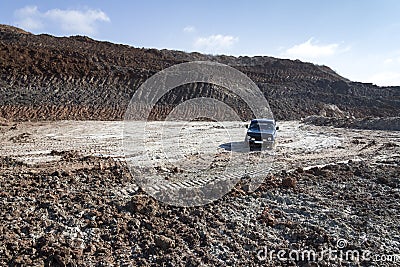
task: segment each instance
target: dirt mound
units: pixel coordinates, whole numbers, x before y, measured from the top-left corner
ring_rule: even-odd
[[[20,34],[32,34],[24,30],[13,26],[2,24],[0,24],[0,32],[8,33],[6,32],[8,32]]]
[[[361,119],[345,117],[346,118],[335,117],[313,116],[309,116],[302,121],[306,123],[320,126],[331,126],[345,128],[365,129],[370,130],[381,130],[396,131],[400,131],[400,117],[373,118],[370,117]]]
[[[234,190],[222,199],[206,206],[187,208],[170,207],[156,201],[136,188],[124,163],[107,158],[81,157],[74,152],[74,157],[68,157],[53,166],[49,163],[33,166],[18,165],[6,158],[0,158],[2,164],[0,202],[0,265],[92,266],[97,265],[169,266],[230,265],[251,266],[269,263],[273,266],[287,266],[287,262],[259,257],[259,251],[290,248],[320,251],[322,247],[336,249],[338,238],[345,239],[349,245],[342,250],[369,250],[373,254],[399,254],[397,233],[399,202],[399,167],[394,165],[370,166],[363,162],[354,162],[304,170],[300,168],[293,172],[281,172],[268,176],[257,192],[249,193],[239,189]],[[71,171],[61,171],[64,167],[75,163],[79,165],[84,160],[92,167],[77,168]],[[290,262],[305,267],[306,261]],[[352,264],[351,260],[344,259],[340,264]],[[367,267],[371,263],[365,261],[360,264]],[[59,152],[63,155],[71,154]]]
[[[391,116],[400,112],[400,87],[378,87],[374,85],[352,82],[340,76],[328,67],[303,62],[269,57],[248,57],[214,56],[167,50],[143,49],[93,40],[84,36],[56,37],[44,34],[40,35],[29,34],[17,28],[5,25],[0,27],[0,80],[0,116],[12,120],[58,120],[62,119],[117,120],[122,119],[130,99],[138,87],[149,77],[162,69],[179,63],[197,60],[215,61],[229,65],[245,73],[260,87],[267,99],[277,119],[297,119],[311,115],[336,113],[340,110],[341,114],[358,117],[373,116]],[[240,112],[242,119],[248,120],[252,115],[247,105],[228,92],[207,84],[191,84],[175,90],[164,96],[155,108],[152,119],[161,119],[176,105],[188,99],[199,97],[209,97],[221,100]]]

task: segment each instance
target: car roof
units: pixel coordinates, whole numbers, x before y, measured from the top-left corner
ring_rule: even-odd
[[[262,122],[267,123],[275,123],[275,120],[273,119],[266,119],[260,118],[262,119],[255,119],[251,120],[252,124],[254,122],[264,123]]]

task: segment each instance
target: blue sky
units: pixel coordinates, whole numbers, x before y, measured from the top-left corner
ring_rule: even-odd
[[[127,44],[136,47],[163,48],[187,51],[197,51],[210,54],[247,55],[263,55],[301,60],[329,66],[343,76],[354,81],[371,82],[380,85],[400,85],[400,0],[350,0],[324,1],[320,0],[230,1],[217,0],[187,1],[76,1],[22,1],[2,1],[0,12],[0,23],[14,25],[34,33],[47,33],[58,36],[86,35],[95,39]]]

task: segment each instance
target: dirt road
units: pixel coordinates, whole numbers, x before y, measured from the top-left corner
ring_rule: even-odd
[[[143,146],[135,146],[123,145],[124,123],[116,121],[58,121],[54,122],[21,123],[1,127],[0,148],[0,155],[7,156],[20,160],[27,164],[33,164],[57,161],[61,158],[55,152],[74,151],[86,156],[108,156],[119,159],[125,158],[140,165],[156,164],[155,166],[169,168],[168,164],[187,170],[202,168],[209,168],[218,157],[235,157],[230,154],[244,153],[240,149],[246,133],[245,123],[239,122],[167,122],[132,122],[126,131],[133,139],[144,140]],[[297,167],[305,168],[310,166],[327,164],[347,160],[370,160],[374,162],[390,161],[392,157],[399,157],[399,152],[393,144],[400,144],[400,132],[344,129],[306,125],[296,121],[284,121],[277,123],[280,127],[273,165],[274,171],[295,169]],[[232,161],[232,168],[243,163]],[[232,150],[232,145],[237,148]]]

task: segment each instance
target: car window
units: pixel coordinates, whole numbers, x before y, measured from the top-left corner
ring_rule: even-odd
[[[251,130],[258,130],[259,129],[259,125],[256,123],[252,123],[249,128]]]
[[[270,123],[261,123],[263,124],[255,123],[251,123],[250,127],[248,128],[251,130],[260,130],[260,126],[261,124],[261,129],[264,130],[274,130],[274,125]]]

